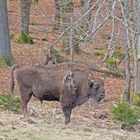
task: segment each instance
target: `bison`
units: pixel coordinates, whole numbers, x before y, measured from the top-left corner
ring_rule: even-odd
[[[94,99],[98,102],[105,96],[104,84],[102,80],[100,79],[89,79],[89,69],[85,66],[81,64],[78,64],[70,62],[66,62],[64,63],[52,65],[32,65],[34,66],[28,65],[19,65],[17,64],[12,67],[11,74],[11,91],[13,94],[14,86],[14,70],[17,69],[16,72],[16,78],[18,86],[20,91],[22,112],[24,116],[28,116],[27,105],[32,95],[34,96],[42,102],[43,100],[52,101],[59,101],[61,104],[62,108],[65,118],[65,124],[71,123],[70,122],[70,118],[71,112],[73,108],[82,104],[87,101],[90,97]]]

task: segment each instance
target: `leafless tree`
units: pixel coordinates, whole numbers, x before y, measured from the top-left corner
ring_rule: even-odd
[[[21,17],[20,28],[20,32],[24,32],[23,33],[28,36],[29,34],[29,26],[30,18],[30,14],[31,0],[20,0],[20,13]]]
[[[140,13],[139,15],[140,11],[140,1],[138,0],[134,0],[134,6],[136,18],[136,34],[137,32],[136,37],[136,45],[137,53],[136,56],[137,54],[136,60],[136,65],[137,63],[136,67],[137,65],[136,72],[136,92],[135,90],[136,94],[140,94]]]
[[[9,65],[13,64],[12,63],[12,55],[10,45],[9,29],[8,20],[7,4],[7,0],[0,0],[0,58],[1,62],[5,63]]]

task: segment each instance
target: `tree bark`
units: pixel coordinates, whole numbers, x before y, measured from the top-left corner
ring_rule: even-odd
[[[55,6],[55,28],[56,30],[60,30],[61,16],[61,0],[54,0]]]
[[[74,17],[74,4],[72,0],[62,0],[63,5],[62,6],[61,19],[62,17],[62,29],[64,30],[71,26],[72,26],[72,25],[75,22]],[[66,52],[70,53],[70,38],[71,34],[69,29],[63,36],[62,38],[63,44],[63,46]],[[72,38],[72,45],[74,52],[79,53],[80,51],[77,37],[76,36],[77,33],[75,27],[73,26],[72,29],[73,27],[72,31],[73,29]],[[71,19],[73,19],[73,23],[72,22],[71,24]]]
[[[137,39],[136,47],[137,49],[137,63],[136,61],[137,65],[136,78],[136,92],[135,90],[136,94],[140,94],[140,0],[135,0],[135,4],[134,2],[135,6],[134,4],[135,8],[134,6],[136,17],[136,25],[137,37],[136,35]]]
[[[130,64],[130,60],[129,49],[131,48],[129,36],[128,23],[128,3],[125,2],[127,1],[120,1],[121,6],[122,20],[124,32],[125,48],[124,46],[125,54],[125,71],[126,75],[125,80],[125,86],[124,97],[123,95],[124,100],[129,101],[130,101],[130,95],[131,91],[130,93],[131,85],[131,79]]]
[[[92,6],[94,2],[94,0],[82,0],[80,1],[81,9],[81,15],[84,15]],[[89,22],[91,18],[92,14],[92,10],[86,15],[88,16],[84,17],[85,20]]]
[[[30,12],[31,0],[20,0],[20,13],[21,17],[20,26],[20,32],[24,32],[23,33],[28,36],[29,34],[29,28],[30,16]]]
[[[8,20],[7,4],[7,0],[0,0],[0,59],[1,61],[5,61],[6,64],[11,65],[11,61],[12,62],[11,60],[12,56],[10,45],[9,29]]]

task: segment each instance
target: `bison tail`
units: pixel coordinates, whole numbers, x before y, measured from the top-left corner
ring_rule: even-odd
[[[14,80],[14,76],[12,75],[14,75],[14,71],[15,69],[20,67],[20,65],[17,64],[13,65],[13,66],[11,70],[11,73],[10,78],[11,76],[10,87],[10,92],[13,94],[15,84]]]

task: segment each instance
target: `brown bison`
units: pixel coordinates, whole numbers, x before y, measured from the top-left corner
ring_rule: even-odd
[[[14,79],[13,74],[15,69],[17,69],[16,74],[16,78],[20,92],[21,96],[21,100],[22,112],[24,116],[28,116],[27,105],[32,95],[34,96],[42,102],[43,100],[52,101],[59,101],[61,104],[62,108],[65,118],[65,124],[67,124],[70,122],[70,118],[71,112],[73,108],[82,104],[87,101],[90,97],[94,98],[97,102],[104,98],[105,94],[104,85],[102,80],[100,79],[95,79],[93,80],[89,79],[89,72],[88,68],[83,65],[69,62],[65,63],[64,63],[47,66],[43,65],[34,66],[24,65],[15,65],[12,67],[11,74],[11,91],[13,94],[14,84]]]

